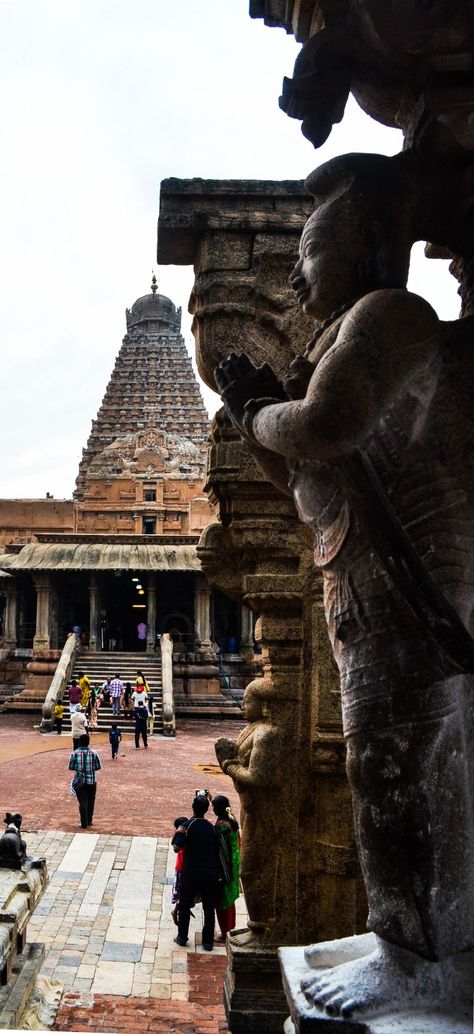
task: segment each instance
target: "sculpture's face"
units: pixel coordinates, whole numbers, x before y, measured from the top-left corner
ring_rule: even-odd
[[[300,259],[290,275],[290,281],[304,313],[322,321],[360,294],[360,283],[358,258],[364,258],[363,254],[367,249],[358,232],[357,221],[352,215],[337,210],[337,205],[323,207],[311,216],[304,228],[300,246]]]
[[[258,698],[255,694],[244,693],[243,704],[243,716],[247,721],[252,722],[259,720],[262,716],[262,711],[260,702]]]

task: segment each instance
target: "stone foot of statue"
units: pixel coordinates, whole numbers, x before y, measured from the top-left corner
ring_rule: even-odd
[[[369,955],[376,949],[377,941],[374,933],[368,933],[363,935],[359,935],[331,941],[322,942],[306,947],[304,954],[306,962],[311,969],[318,969],[338,966],[344,963]]]
[[[377,938],[377,947],[370,954],[316,973],[301,981],[301,988],[310,1003],[325,1010],[327,1015],[348,1018],[359,1015],[368,1016],[393,1012],[403,1004],[404,1008],[434,1008],[471,999],[474,973],[474,951],[461,953],[438,962],[431,962],[403,949]]]
[[[263,947],[271,940],[272,922],[265,926],[264,924],[254,923],[249,920],[247,927],[234,930],[228,935],[231,943],[237,946],[242,947],[252,946],[255,947]]]

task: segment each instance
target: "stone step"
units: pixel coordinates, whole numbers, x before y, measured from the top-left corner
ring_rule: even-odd
[[[9,684],[0,684],[0,701],[12,697],[21,692],[24,688],[24,684],[19,685]]]
[[[95,732],[109,732],[112,724],[115,721],[120,731],[134,732],[135,723],[133,718],[129,719],[124,717],[123,712],[118,716],[113,716],[111,706],[103,704],[98,711],[98,723],[97,727],[90,730],[91,734]],[[154,731],[162,731],[163,727],[162,702],[162,697],[158,694],[154,694]],[[62,731],[66,733],[70,732],[71,728],[71,718],[69,709],[66,705],[63,718]]]
[[[181,706],[176,703],[175,710],[176,718],[202,718],[208,720],[214,718],[233,719],[242,720],[242,711],[236,706],[233,708],[224,708],[218,703],[211,706],[204,707],[199,704]]]

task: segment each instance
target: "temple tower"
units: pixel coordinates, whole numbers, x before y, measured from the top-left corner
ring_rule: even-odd
[[[190,534],[198,532],[212,515],[200,489],[205,473],[208,418],[181,331],[181,309],[177,309],[170,299],[158,293],[156,280],[153,276],[150,294],[140,297],[126,313],[127,330],[104,397],[81,460],[75,493],[75,531],[79,533],[138,534]]]

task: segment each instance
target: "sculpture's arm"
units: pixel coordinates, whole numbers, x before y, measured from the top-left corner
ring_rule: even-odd
[[[272,727],[264,725],[262,729],[257,730],[254,735],[254,741],[248,766],[243,765],[233,758],[223,763],[223,769],[235,782],[238,790],[248,787],[258,787],[278,783],[279,759],[279,736],[277,730]]]
[[[364,440],[374,423],[383,413],[389,403],[402,389],[405,382],[431,358],[440,341],[440,326],[436,314],[424,300],[403,290],[386,290],[372,293],[357,303],[343,321],[336,340],[316,366],[304,399],[276,404],[265,398],[244,399],[245,381],[241,385],[241,395],[229,379],[234,372],[238,378],[240,371],[227,361],[226,376],[229,384],[223,394],[227,408],[234,406],[231,418],[262,446],[291,459],[307,458],[325,461],[351,451]]]
[[[266,480],[270,481],[280,492],[292,498],[294,492],[288,487],[289,477],[289,471],[285,460],[273,451],[262,448],[254,439],[246,438],[249,451]]]

